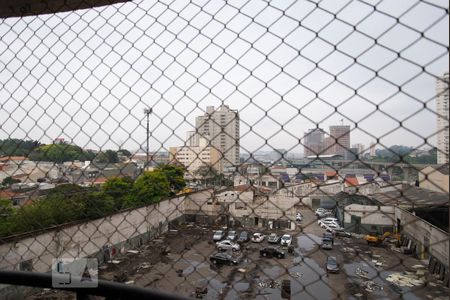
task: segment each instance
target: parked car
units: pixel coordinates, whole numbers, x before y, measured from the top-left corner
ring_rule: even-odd
[[[228,254],[223,252],[219,252],[210,256],[210,262],[216,265],[222,264],[223,265],[236,265],[239,263],[237,259],[233,258],[232,256]]]
[[[251,239],[252,242],[261,243],[263,241],[265,237],[263,233],[254,233]]]
[[[323,238],[320,247],[322,249],[328,250],[332,250],[333,246],[333,241],[331,239],[327,238]]]
[[[286,234],[281,237],[281,241],[280,242],[282,246],[290,246],[292,242],[292,238],[291,235],[287,234]]]
[[[332,224],[337,224],[333,221],[324,221],[320,220],[319,219],[318,224],[321,228],[326,228],[327,225]]]
[[[285,252],[279,249],[272,247],[268,247],[260,250],[260,255],[264,257],[275,257],[281,259],[281,258],[285,258]]]
[[[281,237],[279,236],[275,233],[271,233],[268,237],[268,243],[273,244],[278,244],[280,240]]]
[[[329,211],[322,213],[318,215],[318,217],[319,219],[327,217],[332,217],[335,215],[331,212],[327,212]]]
[[[339,265],[337,262],[336,257],[330,256],[328,256],[326,262],[326,269],[327,273],[339,273]]]
[[[315,211],[316,216],[318,213],[322,213],[326,211],[325,209],[320,207],[321,208],[317,208]]]
[[[340,227],[341,226],[335,223],[332,223],[327,225],[326,224],[325,228],[328,232],[332,232],[334,230],[342,228]]]
[[[236,231],[229,231],[227,236],[226,239],[231,241],[235,241],[238,238],[237,233]]]
[[[334,243],[334,237],[333,233],[328,232],[324,232],[322,236],[322,239],[329,239],[333,242],[331,243]]]
[[[240,245],[229,240],[224,240],[216,243],[217,248],[219,251],[226,250],[239,251],[240,249]]]
[[[244,231],[242,231],[239,236],[238,241],[239,242],[248,242],[250,240],[250,236],[249,236],[248,232]]]
[[[296,222],[301,222],[303,218],[303,215],[299,212],[297,212],[296,217]]]
[[[338,228],[340,229],[335,229],[331,232],[333,233],[337,236],[344,237],[352,237],[352,233],[348,232],[347,232],[342,228]]]
[[[223,239],[225,235],[225,232],[221,230],[218,230],[214,232],[213,237],[213,241],[219,241]]]
[[[333,217],[328,217],[321,219],[322,222],[326,221],[325,222],[331,221],[332,222],[339,223],[338,219]]]

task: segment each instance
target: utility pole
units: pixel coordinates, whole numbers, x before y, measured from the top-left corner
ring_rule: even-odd
[[[152,109],[150,108],[144,108],[144,113],[146,116],[146,163],[144,169],[144,171],[148,168],[149,164],[149,116],[152,112]]]

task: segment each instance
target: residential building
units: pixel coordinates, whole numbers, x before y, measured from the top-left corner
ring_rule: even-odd
[[[319,128],[312,128],[314,129],[310,129],[305,133],[304,140],[304,154],[305,158],[307,156],[320,155],[325,148],[324,146],[325,132],[323,129]]]
[[[437,125],[437,147],[438,151],[437,156],[437,164],[449,164],[449,98],[449,74],[450,73],[446,72],[443,77],[437,80],[436,90],[437,94],[436,103]]]
[[[334,140],[333,147],[332,145],[333,153],[331,154],[337,154],[346,157],[346,152],[350,147],[350,126],[348,125],[334,125],[330,126],[330,135]]]
[[[195,146],[170,147],[169,150],[170,157],[169,159],[170,163],[179,163],[187,168],[188,175],[194,178],[196,177],[196,172],[200,167],[205,166],[210,166],[221,174],[222,170],[222,166],[221,153],[216,149],[208,144],[208,140],[199,136],[199,144]]]
[[[210,145],[219,151],[222,155],[222,160],[221,164],[223,168],[238,166],[240,162],[239,152],[240,148],[239,141],[240,136],[239,117],[239,113],[235,110],[230,109],[228,105],[223,105],[216,109],[212,106],[207,107],[205,115],[196,118],[196,132],[202,137],[208,140]]]
[[[334,151],[334,146],[335,142],[334,138],[328,136],[324,138],[324,146],[323,144],[324,151],[323,155],[331,155],[335,154]],[[306,158],[306,155],[305,156]]]

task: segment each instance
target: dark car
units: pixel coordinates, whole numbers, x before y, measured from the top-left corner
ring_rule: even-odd
[[[333,231],[336,236],[343,237],[352,237],[352,234],[350,232],[346,232],[345,230],[341,228],[342,229],[334,229]]]
[[[220,252],[210,256],[210,262],[216,265],[236,265],[238,264],[238,260],[234,258],[230,255],[226,253],[222,253]]]
[[[327,273],[339,273],[339,265],[337,262],[336,258],[332,256],[328,256],[327,258],[326,265],[326,269]]]
[[[333,243],[331,239],[327,238],[323,238],[321,243],[320,248],[326,250],[332,250],[333,246]]]
[[[333,233],[328,232],[324,232],[323,235],[323,239],[327,239],[331,240],[332,243],[334,243],[334,237]]]
[[[267,247],[260,250],[260,255],[264,257],[270,257],[285,258],[285,252],[276,248],[271,247]]]
[[[244,231],[240,233],[238,240],[238,242],[248,242],[250,239],[250,234],[249,236],[248,232]]]

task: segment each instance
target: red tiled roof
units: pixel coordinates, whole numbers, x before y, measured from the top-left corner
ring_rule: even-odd
[[[0,161],[23,161],[27,159],[27,157],[23,156],[3,156],[5,157],[0,157]]]
[[[16,195],[16,193],[9,190],[0,190],[0,198],[11,198]]]
[[[358,178],[351,177],[347,177],[349,178],[345,178],[345,183],[352,186],[356,186],[360,184],[359,183],[357,179]]]

